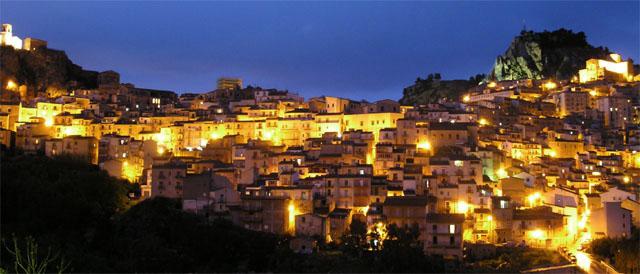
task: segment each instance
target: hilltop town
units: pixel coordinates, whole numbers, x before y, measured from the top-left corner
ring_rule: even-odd
[[[369,102],[326,96],[305,99],[293,92],[244,86],[241,78],[219,77],[215,91],[197,94],[148,89],[120,82],[120,75],[113,70],[97,73],[95,88],[78,84],[39,90],[3,73],[0,109],[0,141],[4,149],[51,157],[68,154],[98,166],[112,176],[140,184],[140,193],[129,198],[136,201],[164,197],[179,200],[184,210],[212,220],[225,219],[245,229],[295,236],[291,248],[300,253],[312,252],[317,242],[339,242],[355,220],[365,223],[368,230],[384,235],[384,225],[410,226],[417,224],[424,253],[455,261],[488,256],[500,245],[579,250],[582,244],[598,238],[630,238],[633,226],[639,227],[640,145],[640,77],[632,62],[613,52],[602,59],[586,60],[579,72],[567,79],[552,78],[482,81],[458,98],[443,98],[431,104],[404,105],[392,100]],[[2,48],[22,52],[46,51],[47,41],[28,38],[24,42],[12,34],[11,25],[2,25]]]

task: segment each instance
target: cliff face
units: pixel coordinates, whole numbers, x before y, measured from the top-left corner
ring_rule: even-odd
[[[610,53],[608,49],[600,47],[596,48],[587,43],[584,32],[574,33],[570,30],[561,29],[551,32],[546,31],[539,33],[522,31],[520,36],[515,37],[505,54],[497,57],[493,68],[489,75],[490,78],[498,81],[523,79],[527,78],[534,79],[552,78],[559,79],[568,79],[577,74],[579,69],[584,68],[586,60],[593,58],[603,58]]]
[[[67,89],[71,87],[71,81],[76,81],[78,88],[97,88],[97,72],[84,70],[79,66],[72,63],[69,59],[64,51],[55,50],[43,48],[33,51],[17,50],[7,46],[2,46],[0,49],[1,66],[0,77],[0,83],[5,83],[9,80],[15,81],[19,85],[26,85],[29,90],[39,91],[43,91],[48,88]]]

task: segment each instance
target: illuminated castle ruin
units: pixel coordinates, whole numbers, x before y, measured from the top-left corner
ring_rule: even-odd
[[[14,47],[16,49],[22,49],[22,41],[19,37],[15,36],[13,36],[12,31],[12,25],[10,24],[2,24],[1,28],[0,37],[0,45],[6,45]]]
[[[586,63],[586,68],[579,71],[579,79],[580,83],[583,83],[600,80],[610,80],[624,82],[633,80],[633,64],[629,61],[622,61],[620,55],[615,53],[609,55],[608,60],[596,59],[589,59]]]

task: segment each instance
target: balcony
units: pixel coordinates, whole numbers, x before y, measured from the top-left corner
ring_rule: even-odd
[[[263,210],[263,207],[261,206],[247,206],[242,208],[244,209],[243,210],[247,212],[258,212]]]
[[[241,218],[241,220],[244,222],[262,222],[263,218],[260,216],[246,216]]]

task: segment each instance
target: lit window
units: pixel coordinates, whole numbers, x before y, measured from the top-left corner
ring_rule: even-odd
[[[455,224],[450,224],[449,227],[449,232],[450,234],[454,234],[455,232]]]

